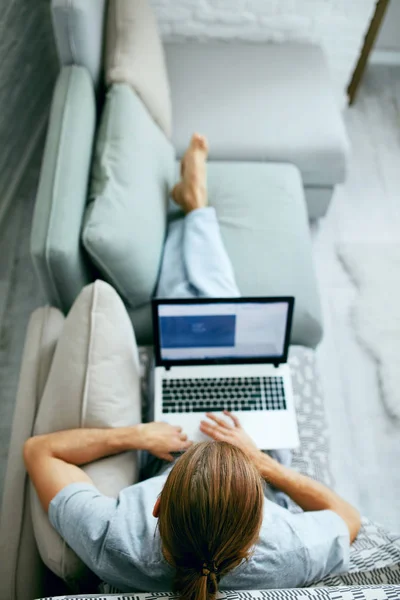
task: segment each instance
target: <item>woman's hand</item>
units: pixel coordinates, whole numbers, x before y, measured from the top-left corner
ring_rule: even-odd
[[[256,461],[261,453],[251,438],[242,427],[238,418],[230,412],[225,410],[224,413],[231,421],[230,423],[224,419],[218,417],[212,413],[207,413],[206,415],[213,423],[209,421],[201,421],[200,430],[205,434],[217,441],[223,441],[228,442],[240,448],[252,459]]]
[[[141,449],[146,450],[157,457],[170,462],[174,460],[171,452],[180,452],[188,449],[193,443],[187,440],[187,436],[182,432],[182,428],[177,426],[173,426],[169,424],[160,422],[153,422],[146,424],[141,424],[137,426],[139,434],[140,440],[139,444]]]

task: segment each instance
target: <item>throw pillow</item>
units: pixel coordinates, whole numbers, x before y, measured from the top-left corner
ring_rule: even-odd
[[[142,99],[149,112],[167,136],[171,137],[172,123],[172,114],[170,92],[163,47],[157,27],[157,22],[148,0],[110,0],[107,25],[106,58],[106,82],[108,86],[114,83],[128,83]]]
[[[169,193],[174,183],[175,168],[173,147],[151,118],[140,99],[130,87],[124,84],[116,84],[109,90],[100,125],[93,166],[90,200],[84,222],[83,237],[84,246],[105,277],[119,292],[133,309],[149,302],[154,293],[158,277],[166,229],[166,218]]]
[[[116,427],[133,425],[141,421],[140,365],[135,338],[131,323],[122,301],[114,290],[106,282],[96,281],[81,292],[66,319],[56,349],[41,401],[33,433],[38,435],[61,430],[82,427]],[[53,528],[41,506],[34,488],[30,483],[30,491],[32,520],[38,548],[43,561],[56,575],[70,582],[82,577],[85,572],[84,565]],[[126,453],[98,461],[83,467],[101,492],[116,498],[120,490],[134,483],[138,476],[138,464],[134,453]]]

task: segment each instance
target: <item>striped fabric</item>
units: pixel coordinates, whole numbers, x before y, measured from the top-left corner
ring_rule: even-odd
[[[219,600],[400,600],[400,585],[385,585],[383,586],[356,586],[337,588],[331,587],[308,589],[296,589],[274,590],[247,591],[239,592],[231,591],[223,592],[218,595]],[[95,598],[102,600],[172,600],[170,599],[178,600],[178,597],[172,593],[155,593],[153,594],[129,594],[117,595],[111,594],[79,596],[65,596],[54,598],[48,598],[42,600],[77,600]]]

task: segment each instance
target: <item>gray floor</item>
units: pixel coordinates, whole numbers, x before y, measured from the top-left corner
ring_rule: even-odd
[[[336,245],[342,241],[400,238],[400,68],[372,67],[368,72],[357,103],[345,116],[353,147],[353,156],[347,183],[337,189],[328,216],[313,228],[314,253],[322,300],[325,324],[325,338],[318,351],[318,356],[325,392],[327,414],[332,437],[332,463],[338,491],[359,506],[363,513],[400,532],[400,516],[397,499],[400,493],[400,427],[389,419],[383,409],[374,364],[354,340],[349,318],[349,313],[356,292],[336,257]],[[25,331],[30,312],[43,301],[33,271],[29,255],[29,236],[32,210],[37,178],[37,165],[32,165],[21,187],[15,204],[10,212],[5,235],[0,241],[0,498],[2,489],[18,373]]]
[[[336,248],[341,243],[400,241],[400,67],[387,68],[375,66],[369,69],[356,105],[346,112],[346,121],[352,144],[352,155],[347,182],[337,189],[328,214],[314,232],[314,254],[323,306],[325,337],[317,352],[325,393],[325,403],[331,431],[331,456],[337,491],[361,508],[362,512],[400,533],[400,513],[397,500],[400,494],[400,424],[389,417],[382,403],[376,364],[357,342],[351,324],[351,311],[357,292],[337,257]]]

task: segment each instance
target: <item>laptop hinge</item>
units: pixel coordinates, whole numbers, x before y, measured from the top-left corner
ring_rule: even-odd
[[[273,363],[275,368],[279,368],[280,367],[280,363]]]

